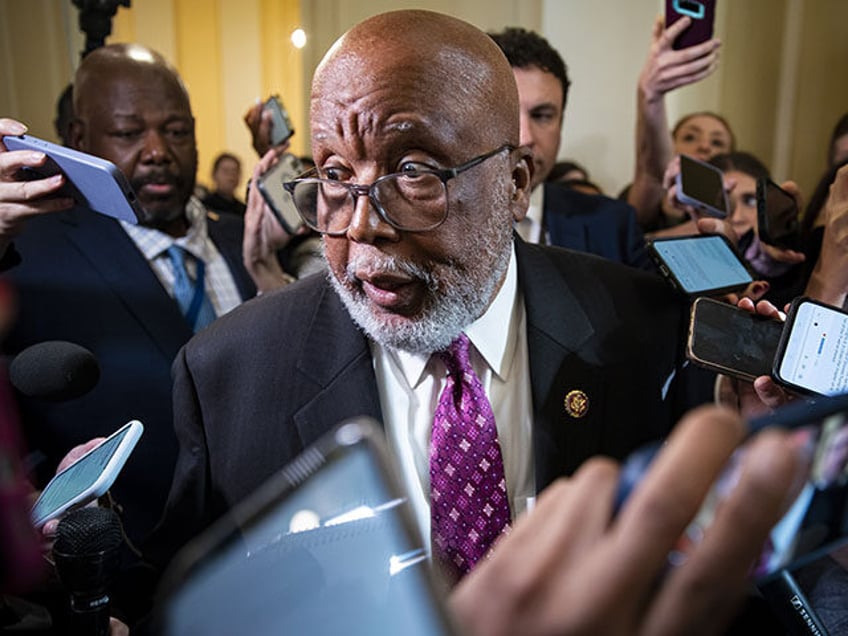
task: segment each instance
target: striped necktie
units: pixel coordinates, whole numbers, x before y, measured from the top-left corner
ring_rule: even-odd
[[[174,284],[174,297],[187,321],[195,333],[213,321],[216,317],[214,309],[205,291],[205,263],[200,259],[195,258],[196,270],[195,280],[192,282],[186,267],[186,251],[176,244],[172,244],[167,251],[172,263],[175,277]]]

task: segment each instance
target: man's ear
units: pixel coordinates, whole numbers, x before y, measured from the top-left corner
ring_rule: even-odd
[[[512,183],[510,204],[512,209],[512,215],[515,222],[519,222],[525,217],[529,205],[532,179],[534,165],[532,152],[527,146],[520,146],[514,151],[515,161],[512,171]]]
[[[69,135],[68,139],[71,147],[77,150],[85,151],[86,150],[83,146],[82,142],[85,135],[85,125],[79,118],[73,118],[69,124]]]

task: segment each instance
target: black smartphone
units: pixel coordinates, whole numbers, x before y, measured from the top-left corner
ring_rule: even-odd
[[[666,0],[665,11],[665,23],[667,27],[683,17],[688,17],[692,18],[692,24],[673,42],[673,49],[683,49],[704,42],[712,38],[714,26],[716,0]]]
[[[789,388],[806,394],[832,395],[848,392],[848,311],[801,296],[793,301],[788,312],[786,327],[779,342],[773,367],[772,374],[776,381]]]
[[[283,143],[295,133],[294,129],[288,113],[282,103],[281,99],[277,95],[273,95],[264,102],[263,111],[271,112],[272,121],[271,136],[270,141],[272,146],[276,146]]]
[[[286,191],[283,184],[296,178],[303,170],[303,166],[297,157],[289,153],[285,153],[280,157],[279,161],[261,176],[257,183],[260,192],[277,220],[286,232],[293,235],[303,224],[290,193]]]
[[[762,375],[771,375],[774,362],[784,325],[781,321],[754,314],[727,303],[700,296],[694,301],[691,311],[686,353],[687,357],[699,366],[724,374],[750,381]]]
[[[800,248],[800,224],[798,207],[795,198],[771,180],[766,178],[758,178],[756,186],[758,232],[760,240],[764,243],[777,247],[796,250]]]
[[[413,514],[379,426],[365,417],[340,424],[182,551],[164,577],[156,612],[157,632],[166,636],[202,634],[266,634],[284,632],[293,634],[370,636],[374,634],[403,634],[407,636],[447,636],[455,633],[442,604],[442,592],[429,563],[427,548],[413,520]]]
[[[715,166],[686,155],[680,155],[680,170],[676,176],[677,198],[683,203],[694,207],[697,211],[714,217],[723,218],[727,216],[730,210],[724,186],[722,171]]]
[[[99,213],[134,224],[144,215],[135,193],[125,175],[110,161],[38,138],[27,135],[3,137],[3,143],[9,151],[26,150],[43,152],[48,157],[41,166],[26,167],[21,170],[21,177],[30,180],[42,179],[61,173],[65,174],[66,182],[56,194],[74,199],[77,204]]]
[[[660,271],[673,286],[690,297],[705,295],[717,295],[744,288],[753,281],[753,277],[746,264],[730,241],[724,235],[696,235],[691,236],[657,239],[648,242],[649,252]]]

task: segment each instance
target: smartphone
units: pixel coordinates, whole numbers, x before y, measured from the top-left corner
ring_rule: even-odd
[[[114,482],[141,436],[143,431],[143,425],[137,420],[132,420],[107,438],[101,444],[84,455],[73,464],[54,476],[43,490],[32,509],[31,516],[34,525],[38,527],[74,508],[82,506],[105,494]]]
[[[761,242],[780,248],[796,250],[800,248],[800,229],[799,212],[795,198],[771,180],[766,178],[758,178],[756,185],[758,233]]]
[[[282,629],[291,634],[369,636],[373,634],[403,634],[407,636],[434,636],[456,634],[443,608],[442,592],[429,563],[427,546],[412,519],[411,505],[400,487],[398,474],[379,425],[365,417],[344,422],[317,442],[183,550],[165,574],[154,613],[155,633],[171,636],[199,634],[274,633]]]
[[[134,224],[138,223],[143,213],[136,196],[125,175],[111,161],[27,135],[3,136],[3,143],[8,150],[27,150],[43,152],[47,155],[46,163],[35,167],[24,167],[21,171],[23,178],[30,180],[43,179],[62,172],[66,178],[66,183],[56,194],[73,198],[77,204],[99,213]]]
[[[692,24],[680,34],[673,44],[673,49],[683,49],[706,41],[712,38],[713,34],[716,0],[666,0],[665,15],[666,28],[684,16],[692,18]]]
[[[714,217],[723,218],[729,214],[729,207],[723,180],[723,173],[719,168],[686,155],[680,155],[680,170],[676,176],[677,198],[683,203],[694,207],[697,211]]]
[[[696,235],[690,236],[650,240],[648,246],[649,253],[663,275],[678,290],[691,297],[703,295],[717,295],[744,288],[753,281],[753,277],[744,261],[739,255],[732,243],[723,235]]]
[[[257,185],[263,197],[277,220],[286,232],[293,234],[304,224],[295,206],[291,194],[285,190],[283,184],[296,178],[303,170],[303,166],[297,157],[289,153],[284,153],[278,162],[259,178]]]
[[[295,131],[287,111],[278,95],[273,95],[264,102],[263,111],[271,112],[272,120],[272,124],[270,141],[272,146],[276,146],[283,143],[293,135]]]
[[[787,315],[787,323],[778,346],[772,372],[774,378],[783,385],[794,390],[808,394],[831,395],[848,392],[848,311],[807,298],[801,297],[794,300]]]
[[[724,374],[750,381],[762,375],[771,375],[774,362],[784,325],[781,321],[754,314],[727,303],[704,297],[695,298],[691,309],[686,352],[687,357],[699,366]]]

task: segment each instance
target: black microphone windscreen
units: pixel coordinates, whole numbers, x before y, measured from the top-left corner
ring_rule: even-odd
[[[107,508],[91,506],[77,509],[63,517],[57,526],[54,550],[65,554],[82,555],[91,555],[118,547],[123,539],[120,520],[114,510]]]
[[[47,341],[30,346],[17,355],[12,361],[9,368],[10,381],[17,390],[28,397],[58,402],[74,399],[86,394],[96,385],[100,376],[100,368],[96,358],[92,352],[77,344],[65,341]]]

